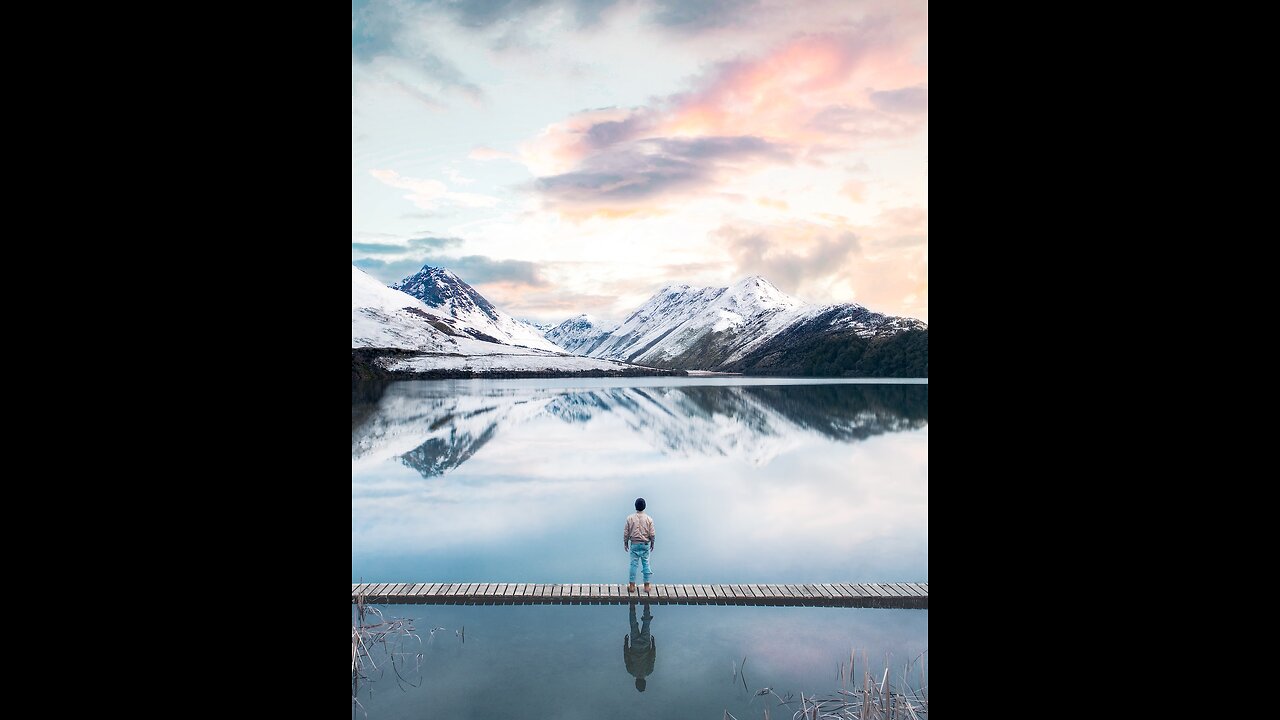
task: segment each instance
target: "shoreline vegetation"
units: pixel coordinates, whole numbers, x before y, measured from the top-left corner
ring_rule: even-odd
[[[562,369],[547,369],[533,370],[446,368],[423,370],[388,369],[388,365],[400,361],[435,354],[421,351],[393,348],[352,348],[352,381],[377,380],[492,379],[620,377],[849,377],[915,379],[928,378],[927,359],[920,363],[872,365],[866,368],[860,363],[852,366],[856,369],[849,372],[850,363],[840,362],[846,358],[824,357],[818,361],[780,363],[775,365],[763,363],[748,367],[735,367],[732,372],[643,367],[574,370]],[[927,354],[927,331],[923,331],[924,349]]]
[[[774,708],[779,718],[786,718],[786,711],[791,711],[791,717],[804,719],[835,718],[839,720],[928,720],[926,650],[902,666],[900,676],[892,678],[887,658],[881,671],[872,670],[864,652],[862,677],[855,675],[855,652],[851,651],[848,663],[838,663],[836,676],[841,688],[824,696],[800,694],[798,702],[791,691],[781,696],[770,686],[755,691],[751,700],[764,696],[763,720],[772,720],[769,704],[771,698],[778,701]],[[732,682],[740,681],[746,690],[745,673],[738,669]],[[722,720],[740,720],[726,708]]]
[[[390,348],[352,348],[352,380],[404,380],[558,378],[613,377],[689,376],[689,371],[653,368],[596,369],[572,371],[568,370],[484,370],[462,369],[436,369],[419,371],[393,370],[384,367],[388,361],[397,361],[433,354],[419,351]]]
[[[356,712],[361,711],[367,719],[368,712],[358,700],[362,682],[368,687],[373,681],[383,679],[389,666],[396,684],[402,691],[407,687],[420,687],[422,683],[423,641],[414,625],[415,618],[386,618],[377,608],[366,604],[362,595],[353,606],[351,679],[353,718],[357,717]],[[416,650],[406,650],[403,644],[410,638],[417,640]],[[441,627],[428,629],[428,639],[434,639],[437,631],[446,629]],[[466,628],[455,632],[461,637]],[[412,670],[407,663],[411,658],[413,662]]]

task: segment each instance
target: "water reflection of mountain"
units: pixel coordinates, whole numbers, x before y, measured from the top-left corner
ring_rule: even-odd
[[[797,385],[793,386],[753,386],[740,389],[800,427],[816,431],[832,439],[849,442],[888,432],[898,432],[924,427],[928,420],[928,385]]]
[[[570,423],[587,423],[607,415],[615,417],[663,453],[738,457],[755,465],[764,465],[792,445],[796,437],[812,432],[839,442],[859,442],[875,435],[924,428],[928,421],[928,385],[803,385],[606,387],[595,389],[491,389],[472,394],[445,393],[439,385],[409,382],[353,390],[352,463],[376,462],[394,458],[428,478],[442,475],[463,464],[503,429],[547,415]]]
[[[416,470],[424,477],[438,476],[462,464],[493,437],[498,426],[495,422],[477,436],[469,432],[461,432],[451,431],[447,437],[433,437],[414,449],[400,456],[401,461],[406,465]]]
[[[388,383],[376,381],[352,382],[352,415],[353,443],[357,436],[356,431],[377,409],[380,401]],[[353,455],[356,450],[353,444]]]

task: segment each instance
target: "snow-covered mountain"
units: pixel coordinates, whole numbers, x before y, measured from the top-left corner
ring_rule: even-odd
[[[772,347],[793,332],[807,340],[832,333],[851,333],[863,338],[888,336],[910,329],[926,329],[926,324],[918,320],[877,314],[858,304],[812,305],[786,294],[760,276],[750,276],[727,288],[695,288],[682,284],[663,287],[616,328],[605,332],[578,316],[547,333],[547,338],[566,350],[592,356],[661,367],[711,370],[732,364],[765,347]]]
[[[401,292],[391,289],[353,265],[351,286],[352,306],[352,348],[375,347],[445,352],[457,349],[452,337],[433,324],[431,316],[421,302]]]
[[[475,313],[467,311],[467,302],[442,302],[440,307],[429,306],[417,298],[383,284],[352,265],[352,326],[353,376],[367,377],[386,373],[428,373],[443,371],[481,374],[516,373],[558,374],[587,372],[602,373],[661,374],[611,359],[581,357],[566,353],[544,339],[536,338],[542,347],[531,347],[532,342],[521,344],[494,342],[494,334],[477,331]],[[504,321],[516,322],[495,308],[463,282],[447,284],[450,289],[470,293],[466,299],[477,308],[487,306],[496,316],[489,330],[510,328],[501,335],[523,341],[525,331]],[[442,307],[459,308],[463,318],[444,314]],[[416,353],[376,352],[408,349]],[[368,348],[375,352],[355,352]]]
[[[419,300],[437,314],[444,316],[454,329],[478,340],[558,352],[562,350],[544,337],[540,331],[528,323],[516,319],[501,311],[450,270],[426,265],[418,272],[391,286]]]
[[[563,349],[577,354],[588,355],[610,334],[611,329],[601,327],[589,315],[581,314],[549,329],[545,333],[546,339]]]

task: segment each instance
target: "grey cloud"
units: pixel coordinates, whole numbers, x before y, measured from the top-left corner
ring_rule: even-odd
[[[415,250],[430,249],[438,250],[459,245],[464,241],[460,238],[450,237],[435,237],[427,236],[408,240],[407,244],[374,243],[368,242],[351,242],[351,253],[370,254],[401,254]]]
[[[419,101],[426,107],[430,109],[443,109],[445,106],[442,102],[432,95],[410,84],[398,79],[393,79],[390,83],[412,98]]]
[[[510,51],[514,51],[526,53],[546,49],[551,47],[546,43],[535,39],[521,27],[513,26],[495,40],[490,46],[492,50],[500,53]]]
[[[437,8],[447,13],[460,25],[473,28],[485,28],[501,22],[522,20],[529,13],[556,5],[561,5],[573,8],[578,26],[588,27],[598,22],[603,11],[616,4],[617,0],[569,0],[565,2],[556,2],[552,0],[421,0],[421,5]]]
[[[608,121],[594,124],[583,133],[587,140],[593,148],[601,149],[618,143],[636,138],[651,126],[650,120],[641,114],[637,114],[620,121]]]
[[[423,51],[416,54],[416,62],[426,73],[446,87],[461,90],[474,98],[479,98],[484,94],[479,87],[467,80],[463,74],[454,64],[439,56],[429,52]]]
[[[772,159],[783,160],[789,158],[789,151],[784,147],[755,136],[709,136],[693,138],[661,138],[651,140],[665,152],[675,155],[698,159],[710,159],[740,157],[767,157]]]
[[[486,27],[502,20],[516,19],[526,11],[543,7],[549,3],[545,0],[462,0],[442,3],[432,2],[424,3],[444,8],[450,13],[458,24],[470,27]]]
[[[371,275],[385,284],[389,285],[413,274],[420,270],[424,263],[418,260],[409,260],[387,261],[371,258],[352,259],[352,264]]]
[[[692,31],[740,24],[745,12],[757,5],[757,0],[655,0],[656,10],[652,18],[656,23],[673,28]]]
[[[403,0],[353,0],[352,17],[353,56],[363,60],[389,51],[394,44],[394,34],[407,22],[410,11],[425,10],[445,14],[460,26],[475,29],[487,28],[504,23],[515,25],[536,13],[555,7],[571,9],[577,27],[589,28],[598,24],[607,10],[619,4],[619,0]],[[652,0],[644,4],[650,6],[649,21],[665,27],[692,32],[726,26],[741,24],[759,0]],[[513,40],[509,37],[499,41],[500,45],[509,46]]]
[[[369,61],[375,56],[389,52],[394,45],[394,36],[402,21],[396,6],[379,0],[352,0],[352,58],[362,61]]]
[[[848,258],[861,252],[861,244],[858,236],[851,232],[839,232],[818,238],[807,254],[799,254],[790,250],[786,239],[771,237],[762,232],[748,232],[727,228],[720,231],[730,255],[734,258],[738,275],[760,274],[767,277],[784,291],[793,292],[806,281],[842,272],[842,267]]]
[[[928,95],[927,88],[919,87],[906,87],[894,90],[872,92],[870,98],[872,102],[877,108],[885,111],[906,114],[918,114],[927,112],[928,106]]]
[[[483,96],[480,88],[468,80],[455,64],[423,47],[409,49],[402,47],[398,40],[399,32],[412,18],[413,5],[386,0],[352,0],[352,60],[366,64],[380,56],[395,56],[410,63],[445,89],[459,90],[474,98]],[[435,108],[441,107],[439,101],[418,87],[393,77],[387,77],[408,94]]]
[[[536,263],[514,260],[497,260],[484,256],[467,256],[458,258],[440,257],[426,257],[416,260],[387,261],[371,258],[354,259],[353,264],[382,281],[389,284],[403,279],[418,272],[425,265],[447,268],[464,281],[472,285],[494,282],[514,282],[536,287],[545,287],[550,284],[541,275],[540,268]]]
[[[606,10],[616,4],[618,0],[577,0],[573,3],[575,7],[575,15],[579,25],[585,28],[595,25],[600,19],[601,14]]]
[[[377,254],[392,254],[405,252],[407,250],[406,246],[375,243],[364,243],[352,242],[351,247],[352,253]]]
[[[880,138],[897,137],[914,131],[919,125],[919,120],[905,118],[875,109],[855,107],[846,105],[833,105],[822,109],[809,120],[809,126],[824,133],[837,134],[861,138]]]
[[[534,190],[553,201],[589,204],[601,202],[631,202],[659,196],[671,192],[690,189],[710,182],[720,163],[741,160],[762,158],[784,161],[790,160],[790,151],[784,147],[753,136],[678,138],[653,138],[610,148],[586,159],[581,170],[535,179]]]
[[[464,241],[460,238],[452,237],[440,237],[426,236],[408,240],[410,247],[422,249],[423,248],[442,249],[459,245]]]

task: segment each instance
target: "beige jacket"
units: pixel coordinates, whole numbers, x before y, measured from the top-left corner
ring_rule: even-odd
[[[642,511],[628,515],[624,529],[624,544],[632,542],[647,542],[652,543],[656,537],[653,519]]]

